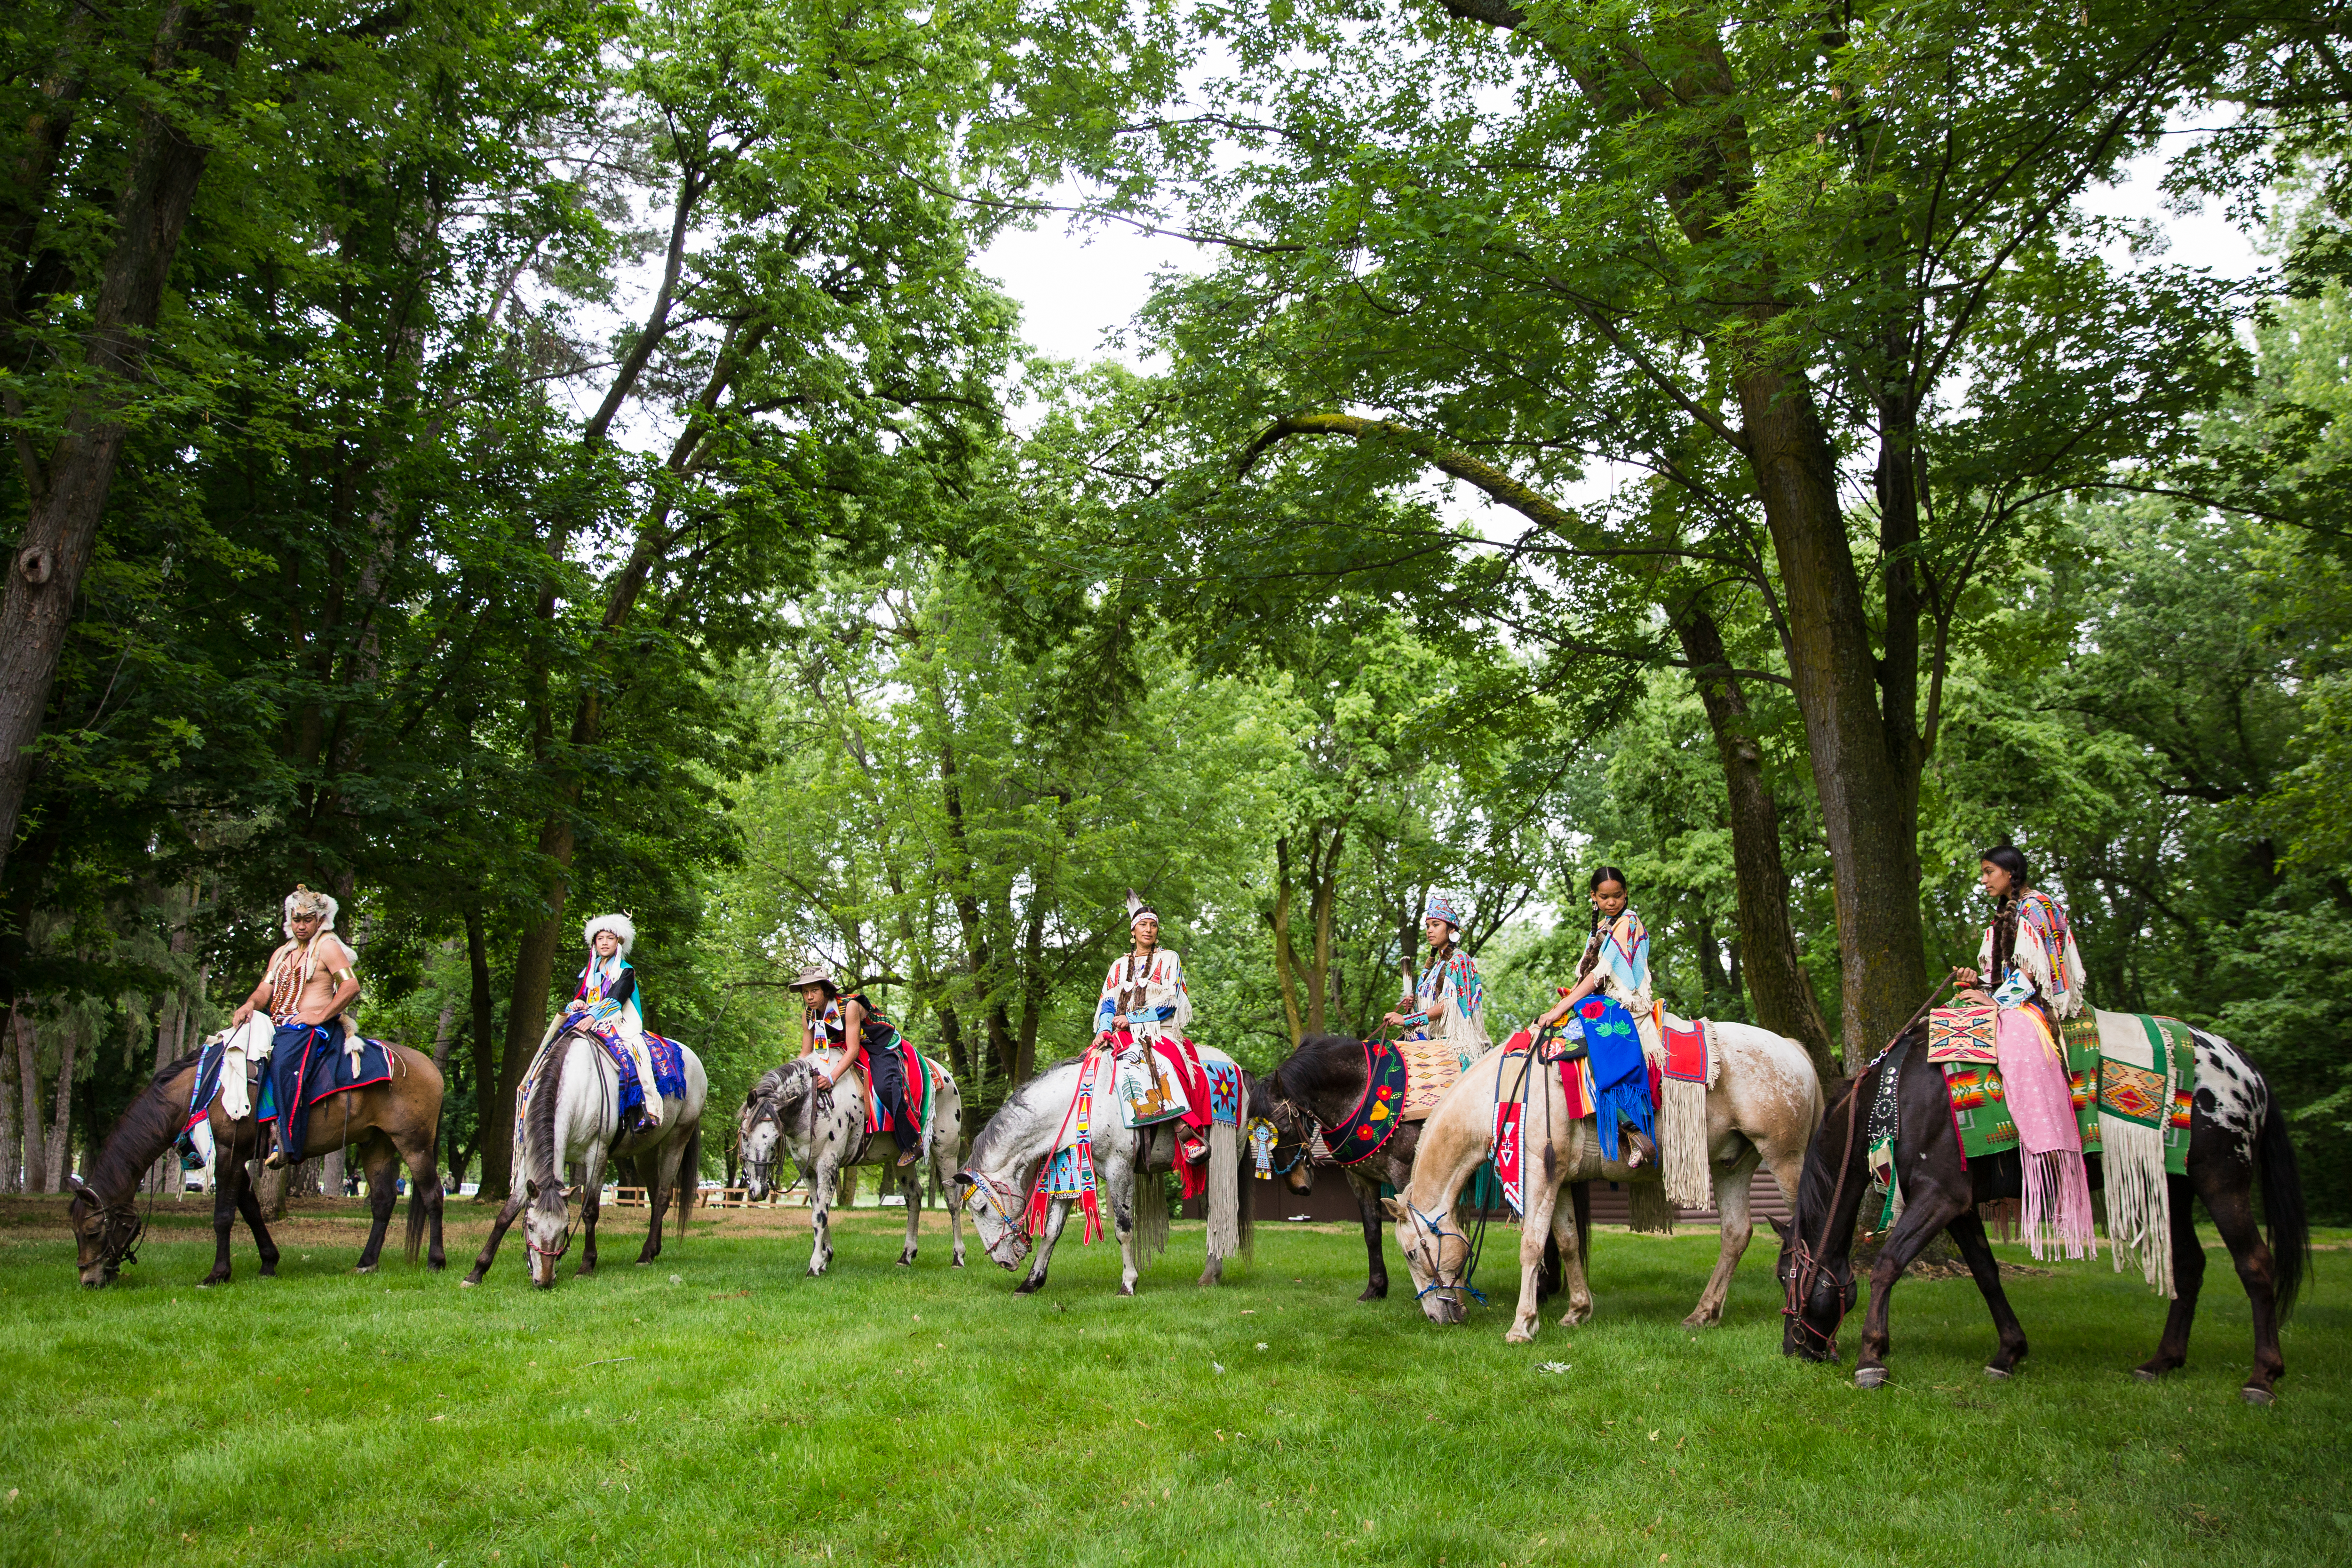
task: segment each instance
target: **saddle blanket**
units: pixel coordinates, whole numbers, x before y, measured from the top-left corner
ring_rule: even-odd
[[[2152,1125],[2160,1117],[2164,1124],[2164,1164],[2168,1174],[2185,1174],[2190,1106],[2194,1087],[2194,1043],[2189,1029],[2179,1021],[2142,1015],[2104,1015],[2110,1017],[2135,1019],[2165,1039],[2173,1051],[2172,1086],[2167,1094],[2164,1073],[2102,1052],[2098,1017],[2088,1011],[2065,1024],[2061,1032],[2073,1102],[2085,1155],[2103,1152],[2100,1111]],[[2009,1110],[1997,1062],[1957,1057],[1939,1060],[1965,1157],[1976,1159],[2017,1148],[2020,1134]]]
[[[616,1034],[592,1023],[586,1012],[568,1013],[557,1032],[558,1036],[576,1028],[593,1037],[615,1067],[619,1086],[619,1111],[625,1119],[642,1108],[646,1097],[631,1052]],[[682,1058],[677,1043],[647,1030],[644,1037],[654,1070],[656,1088],[664,1098],[684,1098],[687,1089]]]
[[[302,1079],[301,1100],[304,1106],[312,1107],[331,1096],[386,1080],[392,1076],[391,1057],[383,1041],[363,1038],[356,1058],[339,1044],[330,1048],[312,1047],[308,1056]],[[274,1074],[264,1074],[255,1118],[258,1123],[276,1120]],[[216,1064],[211,1068],[216,1088],[219,1069]]]
[[[1996,1035],[1999,1010],[1992,1005],[1937,1007],[1930,1013],[1928,1061],[1939,1064],[1953,1062],[1997,1063]]]
[[[1462,1069],[1459,1049],[1451,1042],[1444,1039],[1409,1038],[1394,1041],[1394,1047],[1404,1064],[1407,1082],[1400,1121],[1422,1121],[1431,1114],[1459,1079]]]

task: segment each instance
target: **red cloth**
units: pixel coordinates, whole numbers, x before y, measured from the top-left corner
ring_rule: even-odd
[[[1205,1136],[1212,1121],[1207,1075],[1201,1066],[1196,1047],[1187,1038],[1164,1037],[1152,1043],[1157,1053],[1173,1073],[1185,1094],[1188,1109],[1180,1119],[1181,1125]],[[1180,1178],[1180,1197],[1188,1201],[1201,1195],[1207,1187],[1207,1152],[1204,1140],[1200,1158],[1189,1161],[1181,1157],[1181,1145],[1174,1168]],[[1123,1049],[1136,1043],[1131,1030],[1123,1026],[1111,1034],[1115,1048]]]
[[[1665,1047],[1664,1076],[1684,1081],[1706,1082],[1707,1069],[1707,1053],[1703,1028],[1695,1022],[1687,1030],[1678,1030],[1669,1026],[1662,1029]]]

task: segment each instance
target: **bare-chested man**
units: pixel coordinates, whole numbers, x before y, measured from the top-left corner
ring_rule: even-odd
[[[262,981],[234,1016],[233,1027],[242,1029],[256,1012],[264,1008],[275,1027],[269,1059],[269,1074],[277,1116],[278,1137],[266,1163],[278,1169],[299,1159],[306,1145],[308,1110],[301,1090],[308,1065],[321,1052],[331,1053],[342,1047],[349,1026],[342,1014],[360,992],[355,953],[332,931],[339,905],[333,898],[299,885],[283,902],[287,941],[273,954]]]

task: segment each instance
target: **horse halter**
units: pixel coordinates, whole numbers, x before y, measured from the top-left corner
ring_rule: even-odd
[[[772,1096],[761,1095],[745,1108],[753,1112],[744,1130],[746,1133],[756,1131],[763,1121],[773,1124],[777,1129],[780,1144],[783,1129],[781,1115]],[[769,1183],[771,1170],[777,1162],[772,1148],[771,1153],[764,1159],[746,1158],[743,1163],[745,1170],[755,1173],[763,1185]]]
[[[1004,1237],[1013,1255],[1005,1267],[1017,1267],[1031,1250],[1031,1241],[1024,1221],[1018,1216],[1021,1206],[1014,1190],[983,1172],[968,1169],[958,1173],[971,1187],[962,1205],[978,1221],[984,1214],[996,1219],[1004,1228]],[[995,1247],[987,1248],[993,1257]]]
[[[1447,1215],[1442,1212],[1433,1216],[1423,1212],[1408,1199],[1403,1199],[1404,1206],[1415,1226],[1429,1235],[1436,1243],[1434,1259],[1430,1271],[1432,1282],[1416,1291],[1416,1301],[1438,1290],[1457,1289],[1484,1306],[1488,1304],[1486,1298],[1470,1280],[1475,1272],[1476,1260],[1468,1234],[1458,1229],[1446,1229]],[[1449,1236],[1465,1243],[1466,1262],[1460,1279],[1449,1282],[1444,1278],[1443,1240]]]

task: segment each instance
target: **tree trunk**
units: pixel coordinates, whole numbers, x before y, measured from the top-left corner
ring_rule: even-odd
[[[207,161],[209,142],[152,106],[144,112],[116,213],[115,235],[81,346],[89,381],[41,472],[27,474],[30,510],[0,599],[0,872],[14,841],[37,741],[68,627],[129,428],[123,405],[142,378],[147,342],[156,323],[178,244]],[[211,63],[214,85],[199,102],[214,104],[252,26],[252,6],[230,2],[200,8],[176,4],[164,12],[152,61],[152,75],[161,79]]]
[[[1916,759],[1889,756],[1868,615],[1838,502],[1830,445],[1802,378],[1753,364],[1735,374],[1755,478],[1776,552],[1787,626],[1787,654],[1804,727],[1832,865],[1840,942],[1843,1057],[1853,1064],[1867,1059],[1916,1009],[1927,991],[1914,813]]]
[[[1297,958],[1290,931],[1290,916],[1293,896],[1289,865],[1291,850],[1287,834],[1276,837],[1276,885],[1275,907],[1267,918],[1272,931],[1276,977],[1283,999],[1292,1049],[1296,1049],[1303,1038],[1304,1024],[1300,1004]]]
[[[488,1060],[488,1030],[482,1021],[489,1010],[487,999],[476,1002],[478,1096],[488,1095],[487,1104],[478,1098],[482,1169],[479,1196],[497,1201],[506,1197],[511,1177],[512,1136],[499,1136],[499,1131],[512,1129],[516,1094],[545,1025],[550,971],[558,924],[551,920],[529,932],[519,949],[504,1046],[494,1066]],[[478,983],[487,979],[487,962],[479,956],[480,921],[478,911],[468,910],[469,944],[478,955],[473,959]]]
[[[1716,742],[1727,788],[1733,847],[1739,963],[1759,1025],[1799,1041],[1824,1078],[1834,1072],[1836,1055],[1816,996],[1800,960],[1788,910],[1789,881],[1781,854],[1780,822],[1744,692],[1733,674],[1719,626],[1703,605],[1693,604],[1681,612],[1675,626]]]
[[[47,1139],[45,1192],[62,1192],[69,1151],[71,1097],[79,1034],[79,1023],[69,1016],[65,1023],[59,1044],[59,1063],[54,1091],[54,1122]]]
[[[17,1054],[13,1039],[16,1007],[10,1009],[10,1039],[0,1043],[0,1193],[15,1194],[22,1189],[22,1143],[18,1131],[17,1094]]]
[[[39,1089],[37,1034],[30,1019],[25,1016],[22,999],[18,1000],[10,1012],[17,1063],[21,1109],[22,1191],[45,1193],[48,1165]]]

